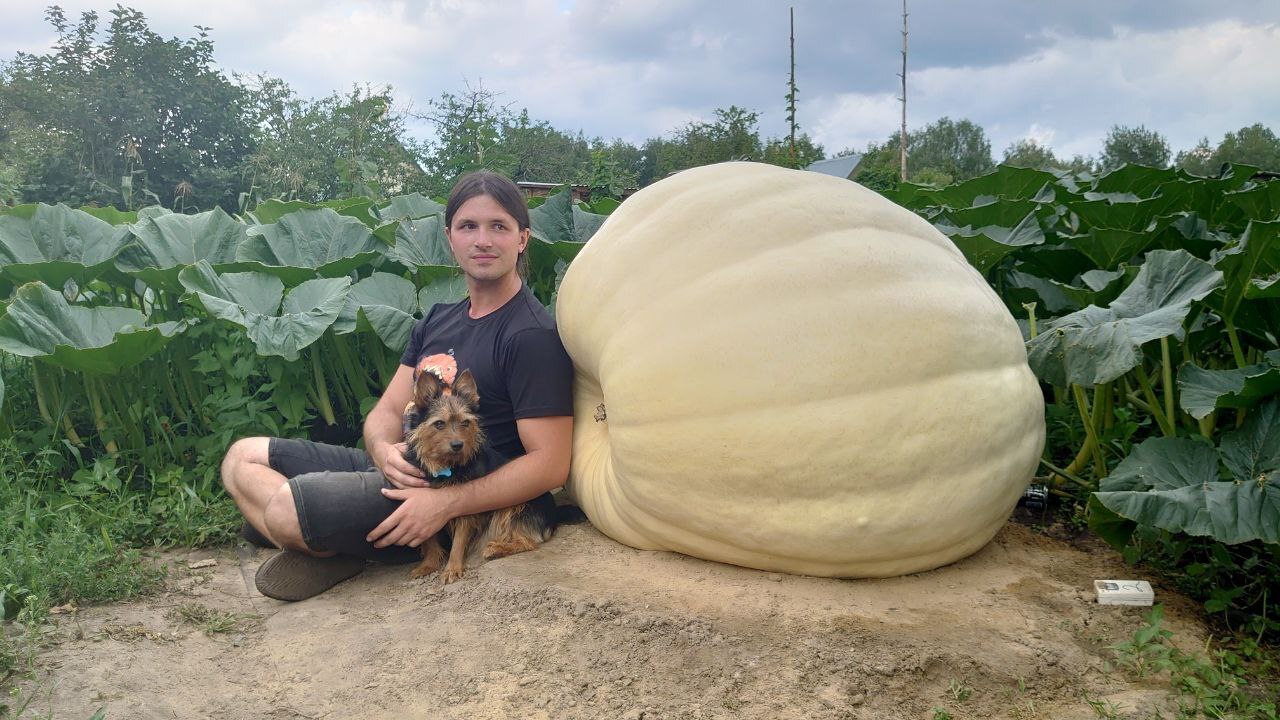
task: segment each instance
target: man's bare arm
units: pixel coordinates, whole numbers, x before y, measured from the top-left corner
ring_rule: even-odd
[[[366,450],[376,466],[392,484],[400,488],[425,486],[424,473],[404,458],[405,446],[403,439],[403,416],[405,408],[413,397],[413,367],[400,365],[388,386],[365,420],[363,431]]]
[[[517,429],[527,454],[513,460],[494,472],[465,484],[440,488],[408,488],[382,491],[387,498],[404,501],[386,520],[370,532],[367,539],[378,547],[401,545],[416,547],[438,531],[452,518],[515,505],[532,499],[564,484],[568,477],[571,453],[573,420],[570,416],[517,419]]]

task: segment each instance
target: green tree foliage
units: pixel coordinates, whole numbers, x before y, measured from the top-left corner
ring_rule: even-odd
[[[62,10],[54,5],[45,15],[59,36],[51,54],[18,54],[0,78],[0,119],[7,130],[0,140],[0,165],[17,176],[25,200],[137,206],[157,202],[172,207],[179,202],[207,209],[217,204],[233,210],[239,164],[253,149],[252,127],[243,113],[244,91],[217,70],[206,28],[198,28],[197,37],[165,39],[150,30],[142,13],[117,5],[101,39],[97,12],[84,12],[78,23],[69,22]]]
[[[257,149],[244,163],[254,201],[268,198],[299,199],[314,202],[352,194],[376,197],[418,190],[424,184],[420,149],[406,138],[405,114],[394,109],[390,86],[377,89],[356,87],[346,94],[334,94],[319,100],[302,100],[284,81],[262,75],[243,79],[247,92],[247,108],[256,131]]]
[[[796,137],[794,162],[791,155],[790,138],[779,138],[769,139],[765,144],[762,155],[763,162],[784,167],[804,168],[810,164],[825,158],[824,150],[822,146],[814,142],[807,133],[801,133]]]
[[[1107,135],[1099,161],[1100,169],[1105,170],[1113,169],[1127,163],[1156,167],[1167,167],[1170,157],[1170,148],[1165,138],[1156,130],[1149,130],[1142,125],[1131,127],[1114,125]]]
[[[955,121],[944,117],[909,137],[908,154],[908,175],[926,170],[932,170],[950,177],[950,181],[968,179],[991,171],[994,167],[991,155],[991,146],[982,127],[968,120]]]
[[[1215,148],[1210,145],[1208,138],[1202,139],[1194,148],[1178,153],[1175,162],[1176,166],[1199,175],[1216,175],[1224,163],[1238,163],[1256,166],[1268,171],[1280,171],[1280,139],[1267,127],[1260,123],[1256,123],[1227,134]]]
[[[526,108],[518,116],[505,118],[500,125],[498,146],[501,150],[499,166],[494,168],[504,172],[517,181],[552,182],[558,183],[582,181],[584,173],[592,164],[592,144],[580,133],[572,135],[559,131],[547,122],[532,120]]]
[[[463,93],[457,94],[446,91],[430,102],[431,110],[425,117],[435,126],[437,139],[429,145],[430,150],[427,160],[427,168],[432,188],[449,188],[455,179],[468,172],[479,169],[499,170],[503,166],[512,164],[512,159],[506,156],[499,147],[503,126],[511,120],[509,105],[500,104],[500,93],[484,88],[482,83],[473,88],[469,84]]]
[[[966,119],[956,121],[944,117],[922,129],[908,133],[907,164],[908,179],[912,182],[942,185],[975,177],[994,169],[990,144],[982,127]],[[872,189],[887,189],[899,182],[899,136],[894,132],[883,144],[869,143],[854,179]]]
[[[1061,170],[1073,173],[1082,173],[1092,171],[1094,164],[1091,158],[1078,154],[1069,159],[1060,159],[1053,153],[1052,149],[1042,145],[1031,139],[1023,139],[1010,144],[1003,152],[1003,164],[1018,167],[1051,170]]]
[[[652,138],[643,146],[644,158],[637,173],[641,185],[648,184],[680,170],[720,162],[735,160],[761,161],[787,167],[792,165],[788,138],[761,139],[758,129],[759,113],[732,105],[728,108],[716,108],[713,121],[692,121],[667,138]],[[797,135],[796,147],[797,153],[796,164],[801,167],[824,157],[823,149],[806,134]]]
[[[1019,167],[1038,169],[1045,169],[1057,167],[1059,162],[1051,148],[1041,145],[1033,139],[1024,138],[1009,145],[1003,152],[1003,164]]]

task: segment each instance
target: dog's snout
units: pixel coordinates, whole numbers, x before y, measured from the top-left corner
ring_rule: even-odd
[[[453,452],[459,452],[463,447],[465,443],[461,440],[454,440],[450,442],[450,447]]]

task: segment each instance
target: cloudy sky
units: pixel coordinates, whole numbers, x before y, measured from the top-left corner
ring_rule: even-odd
[[[461,91],[468,83],[501,92],[504,101],[562,129],[638,143],[734,104],[759,112],[763,136],[785,134],[784,98],[788,67],[788,6],[795,6],[800,124],[831,154],[886,138],[899,124],[898,83],[902,21],[900,0],[703,0],[271,0],[224,0],[214,3],[173,0],[131,0],[161,35],[189,37],[195,25],[210,26],[217,60],[224,70],[280,76],[305,96],[321,96],[359,84],[393,85],[401,102],[422,109],[443,91]],[[1165,134],[1175,152],[1259,121],[1280,133],[1280,3],[1275,0],[909,0],[908,125],[915,129],[944,116],[970,119],[985,127],[997,157],[1012,141],[1031,136],[1061,155],[1096,154],[1111,125],[1144,125]],[[0,60],[19,52],[46,52],[55,37],[39,2],[0,0]],[[62,0],[69,17],[94,9],[105,17],[115,2]]]

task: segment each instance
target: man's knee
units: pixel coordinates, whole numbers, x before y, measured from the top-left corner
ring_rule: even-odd
[[[286,482],[268,501],[264,513],[264,520],[269,535],[280,547],[308,553],[313,553],[303,539],[291,486]]]
[[[238,469],[251,464],[269,466],[269,447],[270,437],[248,437],[235,441],[228,449],[220,466],[221,479],[228,492],[234,494],[236,489],[235,485],[239,477]]]

